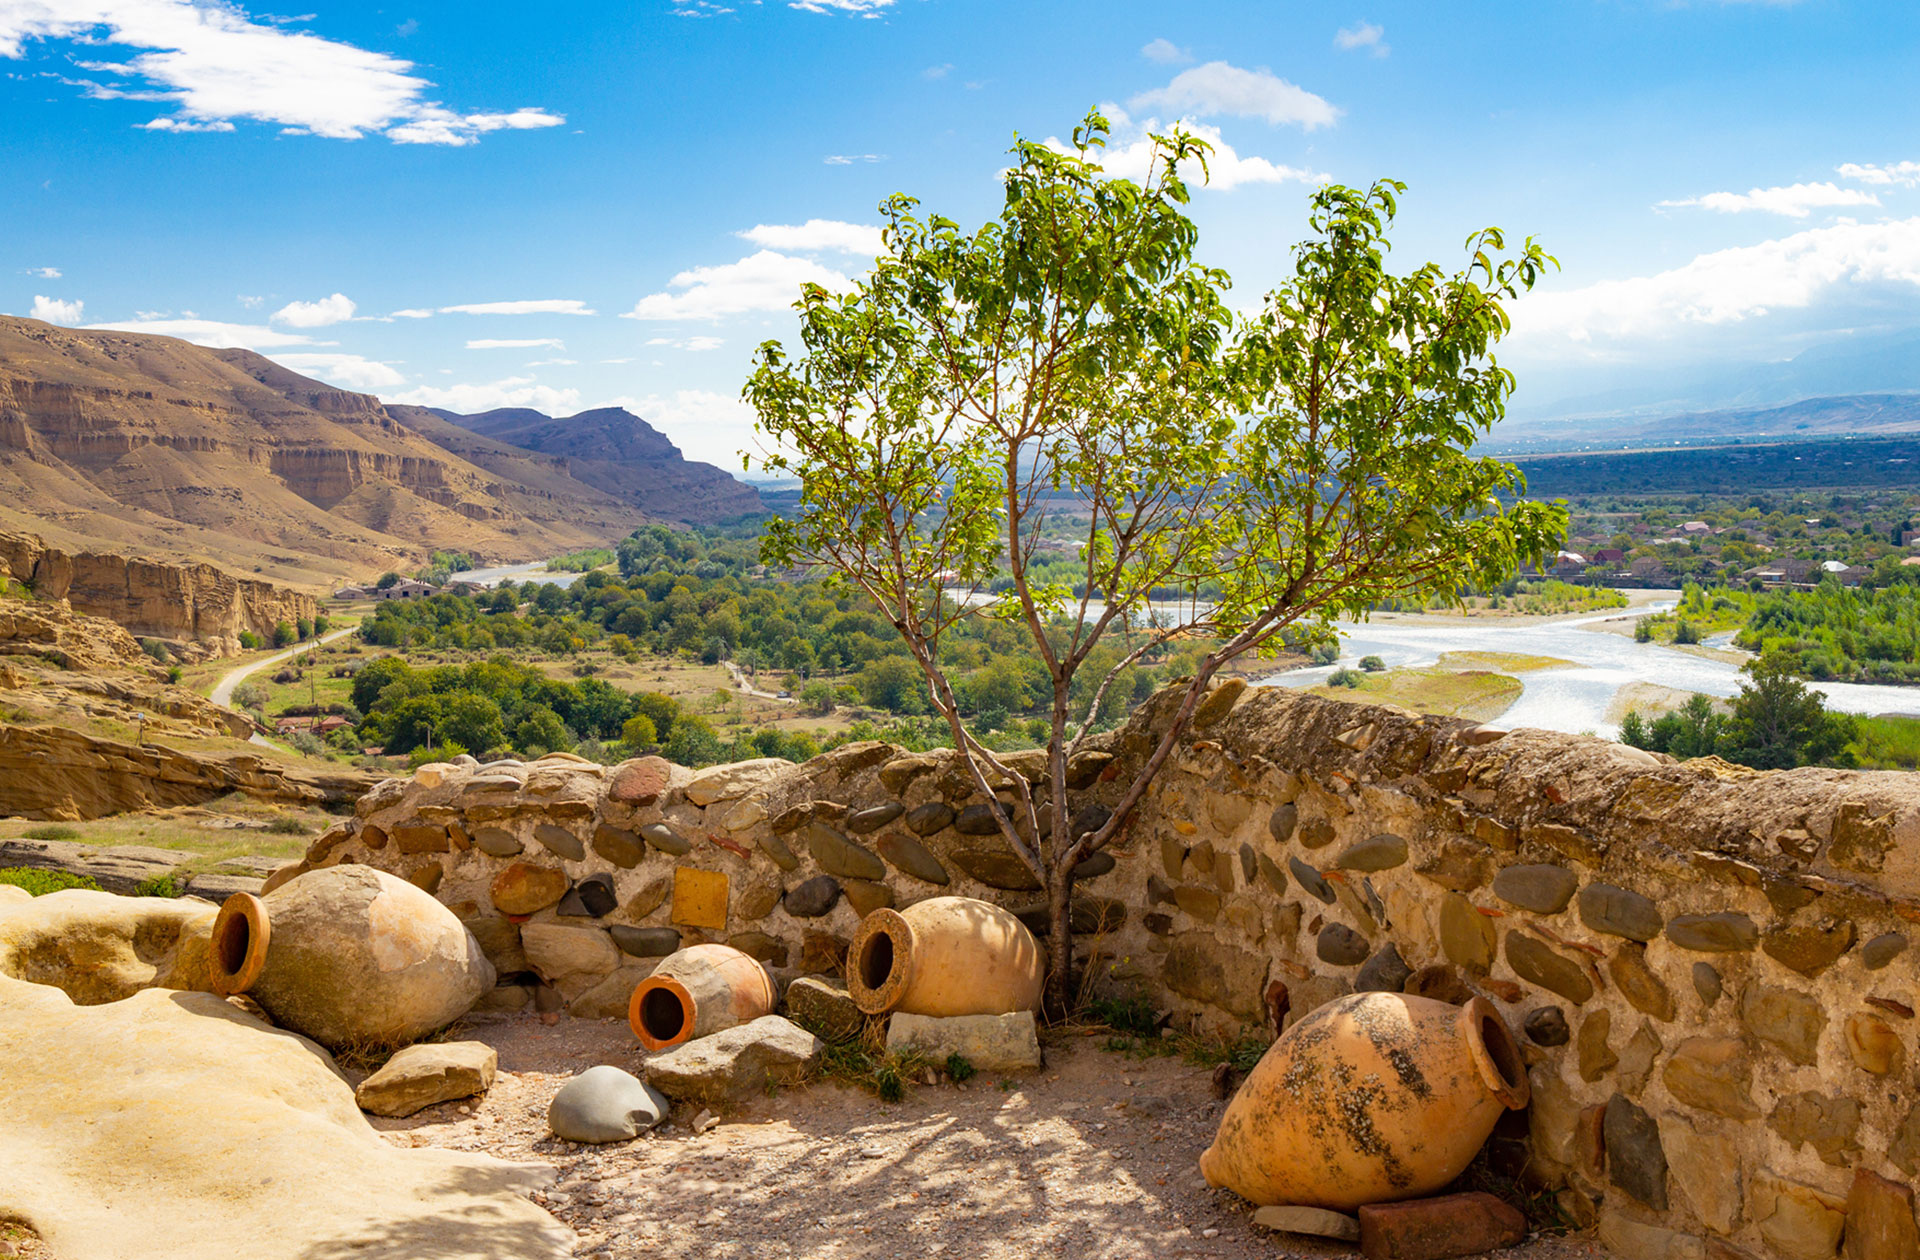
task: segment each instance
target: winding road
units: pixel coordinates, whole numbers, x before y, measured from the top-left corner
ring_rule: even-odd
[[[232,695],[238,685],[254,673],[289,660],[304,651],[312,650],[315,644],[309,642],[233,669],[221,677],[209,694],[209,700],[218,705],[232,707]],[[359,627],[352,626],[325,634],[317,641],[321,646],[354,633]],[[250,736],[250,742],[269,747],[279,747],[257,732]]]

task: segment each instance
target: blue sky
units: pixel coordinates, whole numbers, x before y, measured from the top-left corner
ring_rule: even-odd
[[[1465,234],[1488,223],[1540,237],[1566,269],[1519,310],[1508,353],[1527,401],[1574,397],[1663,370],[1776,361],[1815,345],[1920,329],[1920,4],[1834,0],[1551,0],[1547,3],[1046,3],[1042,0],[638,0],[560,5],[306,2],[297,12],[172,0],[0,0],[0,311],[254,347],[312,375],[394,399],[469,410],[519,404],[561,414],[618,401],[651,419],[691,455],[736,467],[752,421],[736,396],[754,343],[792,330],[785,308],[799,280],[856,277],[872,255],[876,202],[899,189],[966,223],[994,214],[1005,151],[1015,133],[1063,136],[1092,104],[1117,108],[1119,151],[1149,122],[1183,118],[1218,138],[1215,185],[1195,195],[1205,257],[1235,274],[1237,302],[1250,308],[1281,275],[1316,181],[1406,180],[1396,256],[1456,263]]]

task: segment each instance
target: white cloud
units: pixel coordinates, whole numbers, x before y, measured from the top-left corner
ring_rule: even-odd
[[[369,360],[359,355],[340,353],[278,353],[271,356],[276,362],[290,369],[353,390],[368,391],[405,384],[405,376],[386,363]]]
[[[1295,182],[1316,185],[1330,181],[1328,174],[1271,162],[1258,156],[1242,156],[1222,138],[1219,128],[1204,123],[1184,123],[1186,129],[1212,146],[1204,173],[1199,162],[1189,161],[1181,165],[1181,176],[1197,188],[1205,177],[1207,187],[1221,192],[1244,184]],[[1115,127],[1105,150],[1095,150],[1092,156],[1109,176],[1144,181],[1149,175],[1154,146],[1149,134],[1161,129],[1157,120],[1147,119],[1136,125],[1122,109],[1107,103],[1100,108]],[[1059,152],[1069,152],[1069,146],[1052,136],[1045,143]]]
[[[1164,38],[1156,38],[1141,48],[1140,52],[1142,56],[1151,61],[1161,64],[1189,64],[1193,59],[1191,53],[1187,50]]]
[[[34,319],[61,325],[78,325],[82,319],[83,301],[65,301],[40,295],[35,295],[29,317]]]
[[[54,267],[30,268],[26,274],[39,278],[48,279],[58,279],[62,277],[61,269]]]
[[[1902,161],[1886,165],[1846,163],[1837,168],[1837,173],[1845,178],[1872,185],[1911,187],[1920,186],[1920,162]]]
[[[468,340],[465,344],[468,350],[507,349],[548,348],[556,350],[565,350],[560,339],[548,339],[488,339]]]
[[[282,347],[320,344],[310,337],[259,326],[234,324],[196,318],[184,311],[180,319],[141,319],[86,325],[91,329],[121,331],[174,337],[211,348],[240,348],[258,350]]]
[[[920,74],[924,80],[935,81],[946,78],[954,67],[951,62],[925,68]]]
[[[716,2],[716,0],[671,0],[675,6],[673,13],[677,16],[693,18],[715,17],[736,12],[733,8]]]
[[[814,218],[798,225],[759,225],[736,234],[748,241],[769,249],[802,252],[833,251],[870,256],[877,256],[884,249],[880,227]]]
[[[554,314],[589,316],[597,314],[582,301],[566,299],[508,301],[445,306],[439,309],[441,313],[455,313],[479,315],[497,315]]]
[[[802,11],[824,14],[835,13],[866,18],[878,18],[882,16],[881,11],[890,7],[896,0],[790,0],[789,7]]]
[[[572,366],[577,365],[578,361],[574,359],[564,358],[552,358],[543,360],[531,361],[525,365],[529,368],[534,368],[546,366]]]
[[[1802,231],[1780,239],[1701,255],[1683,266],[1651,276],[1603,282],[1564,292],[1537,292],[1512,305],[1515,334],[1536,342],[1547,337],[1585,344],[1600,338],[1661,338],[1686,325],[1723,325],[1852,297],[1866,297],[1871,286],[1920,289],[1920,219],[1876,223],[1846,223]]]
[[[421,319],[430,318],[434,313],[431,309],[407,308],[391,312],[389,319]]]
[[[825,164],[841,166],[859,163],[878,163],[888,160],[887,155],[875,154],[867,154],[849,155],[835,154],[826,156],[823,160]]]
[[[343,294],[336,292],[330,296],[313,302],[293,301],[270,315],[271,321],[301,328],[323,327],[352,319],[357,305]]]
[[[464,383],[446,387],[422,386],[405,392],[380,394],[383,402],[439,408],[467,414],[507,407],[529,407],[554,415],[569,415],[581,410],[578,389],[553,387],[537,384],[532,377],[511,377],[489,383]]]
[[[1337,30],[1334,40],[1336,47],[1345,50],[1368,49],[1374,57],[1386,57],[1391,49],[1383,40],[1384,30],[1380,25],[1362,21],[1350,27]]]
[[[1179,73],[1166,87],[1138,94],[1130,103],[1134,108],[1162,108],[1171,113],[1195,116],[1225,115],[1261,118],[1271,124],[1296,123],[1306,130],[1333,125],[1341,111],[1322,98],[1264,70],[1247,70],[1216,60]]]
[[[1746,193],[1716,192],[1692,198],[1662,201],[1656,204],[1662,208],[1697,207],[1722,213],[1762,212],[1797,218],[1807,218],[1812,209],[1842,206],[1880,205],[1878,198],[1872,193],[1856,189],[1844,189],[1830,182],[1821,182],[1753,189]]]
[[[649,346],[666,346],[690,352],[702,352],[714,350],[725,344],[724,338],[711,336],[694,336],[685,338],[658,337],[649,339],[645,344]]]
[[[846,276],[814,261],[764,249],[735,263],[686,270],[672,277],[669,288],[684,290],[678,293],[661,292],[644,297],[623,317],[645,320],[708,320],[754,311],[785,311],[797,300],[802,283],[813,282],[829,289],[844,289],[851,283]]]
[[[102,78],[79,81],[90,97],[169,103],[174,111],[138,125],[147,130],[173,132],[233,131],[236,119],[279,124],[286,133],[350,140],[378,132],[399,143],[470,144],[491,130],[558,126],[564,118],[539,109],[460,114],[425,96],[432,83],[414,74],[413,62],[291,28],[275,18],[254,19],[237,4],[171,0],[0,0],[0,58],[23,59],[28,43],[64,38],[94,49],[135,50],[126,60],[91,60],[77,64]]]

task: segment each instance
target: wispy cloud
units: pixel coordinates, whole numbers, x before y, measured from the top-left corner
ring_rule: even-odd
[[[1189,51],[1165,38],[1156,38],[1142,47],[1140,52],[1143,57],[1158,64],[1173,65],[1192,63],[1193,57]]]
[[[951,62],[927,67],[921,73],[921,77],[926,80],[935,81],[946,78],[955,67]]]
[[[44,279],[58,279],[62,277],[61,269],[54,267],[29,268],[26,275]]]
[[[879,254],[883,248],[881,229],[877,226],[814,218],[797,225],[759,225],[736,234],[747,241],[770,249],[803,252],[834,251],[871,256]]]
[[[1536,341],[1556,338],[1586,345],[1600,339],[1663,338],[1686,325],[1725,325],[1848,298],[1865,298],[1871,288],[1896,291],[1910,300],[1920,292],[1920,217],[1880,223],[1845,223],[1805,230],[1780,239],[1703,254],[1682,266],[1650,276],[1608,281],[1562,292],[1536,292],[1512,306],[1516,336]]]
[[[579,300],[563,299],[544,299],[494,302],[445,306],[438,309],[441,314],[502,315],[551,314],[590,316],[598,313]]]
[[[143,319],[91,324],[87,328],[169,336],[212,348],[236,348],[258,350],[319,344],[311,337],[255,325],[241,325],[197,318],[184,311],[181,318]]]
[[[405,376],[388,364],[345,353],[281,353],[270,355],[277,362],[290,369],[351,390],[366,391],[398,386],[405,383]]]
[[[1261,118],[1271,124],[1295,124],[1308,131],[1334,124],[1341,111],[1317,95],[1277,77],[1265,69],[1249,70],[1216,60],[1179,73],[1166,87],[1144,92],[1132,98],[1130,105],[1136,109],[1162,109],[1171,114],[1200,117],[1221,115]]]
[[[1747,193],[1715,192],[1692,198],[1657,202],[1659,208],[1680,208],[1695,207],[1722,213],[1762,212],[1797,218],[1806,218],[1813,209],[1853,206],[1876,206],[1881,203],[1874,194],[1863,190],[1842,188],[1830,181],[1751,189]]]
[[[423,386],[405,391],[380,394],[383,402],[439,408],[460,413],[475,413],[506,407],[529,407],[554,415],[571,415],[580,409],[580,392],[573,388],[557,388],[536,383],[533,377],[519,376],[486,383],[464,383],[445,387]]]
[[[559,339],[541,338],[539,339],[481,339],[469,340],[465,343],[466,349],[473,350],[547,348],[558,351],[565,349],[563,344]]]
[[[789,7],[798,10],[822,14],[836,14],[866,18],[880,18],[883,12],[894,4],[896,0],[790,0]]]
[[[301,328],[323,327],[347,321],[354,316],[357,305],[343,294],[336,292],[330,296],[313,302],[299,301],[291,302],[269,316],[273,322]]]
[[[786,310],[799,296],[801,285],[810,282],[831,289],[843,289],[851,283],[845,275],[814,261],[764,249],[735,263],[689,269],[673,276],[668,287],[681,292],[661,292],[644,297],[623,317],[644,320],[710,320],[748,312]]]
[[[66,301],[36,294],[29,314],[30,318],[61,325],[78,325],[83,317],[84,301]]]
[[[1846,163],[1837,168],[1837,173],[1845,178],[1872,185],[1910,187],[1920,186],[1920,162],[1902,161],[1886,165]]]
[[[694,336],[686,338],[676,338],[658,337],[649,339],[645,344],[649,346],[665,346],[690,352],[702,352],[714,350],[725,344],[724,339],[713,336]]]
[[[1384,57],[1390,54],[1390,46],[1383,41],[1384,29],[1379,25],[1362,21],[1351,27],[1339,29],[1334,38],[1335,47],[1348,51],[1364,49],[1376,57]]]
[[[887,161],[888,155],[870,153],[857,155],[835,154],[826,156],[823,160],[825,164],[842,166],[860,163],[877,163]]]
[[[431,309],[415,308],[406,308],[391,312],[389,319],[421,319],[430,318],[434,313]]]
[[[427,96],[433,84],[413,73],[413,62],[288,27],[273,18],[254,19],[238,4],[164,0],[5,0],[0,3],[0,58],[23,59],[29,44],[64,38],[98,52],[133,50],[124,60],[79,61],[80,69],[99,77],[78,82],[91,98],[165,103],[174,110],[137,125],[146,130],[177,133],[233,131],[236,120],[278,124],[284,133],[346,139],[382,133],[395,142],[465,146],[494,130],[557,127],[565,118],[536,107],[502,111],[454,111]]]

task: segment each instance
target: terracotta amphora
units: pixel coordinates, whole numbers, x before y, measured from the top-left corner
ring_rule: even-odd
[[[280,1025],[331,1048],[404,1046],[463,1016],[495,982],[495,971],[470,933],[449,909],[413,884],[364,865],[352,864],[306,872],[263,897],[240,893],[229,898],[213,921],[209,948],[212,991],[223,996],[246,993]]]
[[[1200,1168],[1209,1184],[1230,1189],[1258,1205],[1291,1204],[1350,1211],[1359,1206],[1432,1194],[1458,1176],[1475,1156],[1505,1109],[1525,1107],[1530,1091],[1519,1047],[1497,1010],[1478,996],[1462,1007],[1398,993],[1368,992],[1337,999],[1308,1014],[1272,1045],[1231,1100],[1212,1145],[1200,1158]]]
[[[1003,908],[971,898],[937,897],[915,903],[902,910],[878,909],[863,918],[848,951],[847,973],[848,991],[861,1011],[874,1015],[895,1012],[941,1017],[1006,1013],[1036,1009],[1041,1002],[1045,959],[1034,937],[1020,920]]]
[[[763,965],[742,951],[720,944],[700,944],[678,951],[664,959],[635,989],[629,1001],[629,1025],[648,1051],[658,1051],[771,1014],[778,998],[773,980]]]

